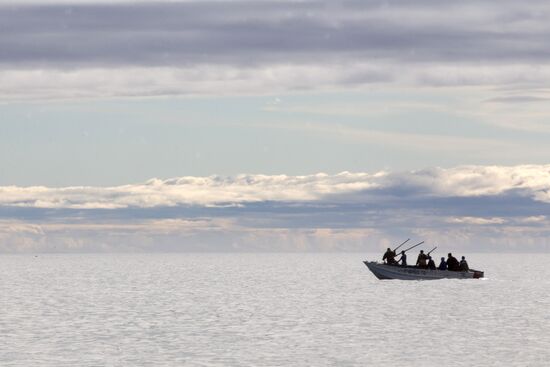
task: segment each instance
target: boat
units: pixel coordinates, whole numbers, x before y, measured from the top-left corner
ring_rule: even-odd
[[[484,277],[484,272],[482,271],[471,269],[467,271],[434,270],[419,268],[415,266],[406,266],[392,265],[371,261],[364,261],[364,263],[373,274],[379,279],[419,280],[457,279],[478,279]]]

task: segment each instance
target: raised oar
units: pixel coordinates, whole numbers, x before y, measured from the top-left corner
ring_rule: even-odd
[[[397,250],[411,239],[408,239],[402,243],[397,247],[392,251],[395,252]]]
[[[406,252],[424,243],[426,241],[423,241],[419,243],[406,249],[406,250],[403,251]]]
[[[435,247],[427,253],[427,255],[431,255],[429,254],[434,251],[436,248],[437,250],[437,246]]]

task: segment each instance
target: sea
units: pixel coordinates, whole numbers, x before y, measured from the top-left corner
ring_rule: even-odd
[[[471,267],[485,271],[486,279],[421,281],[377,280],[365,266],[362,260],[380,258],[382,254],[338,253],[233,253],[179,254],[46,254],[0,255],[0,366],[353,366],[550,366],[550,254],[470,254],[466,257]]]

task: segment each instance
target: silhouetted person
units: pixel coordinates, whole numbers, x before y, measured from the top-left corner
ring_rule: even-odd
[[[401,255],[401,256],[399,260],[397,261],[401,263],[401,266],[407,266],[407,257],[404,250],[403,252],[402,250]]]
[[[469,267],[467,261],[466,261],[464,256],[462,256],[461,260],[459,265],[460,271],[468,271],[469,269]]]
[[[421,250],[419,254],[417,259],[416,266],[420,268],[426,268],[427,266],[427,262],[428,256],[424,254],[423,250]]]
[[[428,259],[427,268],[431,270],[436,270],[436,266],[434,261],[431,256],[428,256]]]
[[[396,254],[394,251],[389,248],[387,248],[387,250],[383,256],[383,260],[387,262],[386,263],[391,265],[396,264],[396,259],[395,261]]]
[[[446,262],[444,257],[441,257],[441,261],[438,267],[438,270],[447,270],[447,262]]]
[[[453,258],[452,253],[449,253],[448,255],[447,264],[448,270],[453,271],[460,271],[460,266],[458,261],[454,256]]]

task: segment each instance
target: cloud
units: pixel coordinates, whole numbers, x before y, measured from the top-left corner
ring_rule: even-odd
[[[489,218],[467,217],[460,217],[458,218],[450,218],[449,221],[451,223],[462,223],[478,225],[498,224],[502,224],[506,221],[502,218]]]
[[[538,215],[540,216],[531,216],[523,218],[522,219],[523,222],[526,223],[541,223],[546,222],[548,218],[547,217],[543,215]]]
[[[47,64],[52,63],[123,65],[170,65],[208,62],[242,64],[270,62],[296,62],[305,61],[316,55],[332,60],[350,57],[425,61],[486,60],[533,61],[548,60],[550,55],[544,46],[550,30],[546,21],[549,10],[544,2],[532,0],[519,6],[510,1],[496,3],[487,1],[480,2],[440,3],[429,1],[402,2],[354,1],[329,1],[202,1],[67,5],[9,6],[0,9],[4,37],[0,41],[3,51],[1,61],[7,63]]]
[[[549,100],[550,98],[546,98],[531,96],[526,96],[520,95],[522,96],[509,96],[489,99],[485,102],[492,103],[503,103],[501,104],[518,103],[522,104],[525,103],[532,103],[545,102]]]
[[[0,95],[4,101],[28,99],[65,99],[104,97],[137,97],[189,95],[270,94],[278,92],[314,89],[320,90],[334,88],[340,85],[353,85],[379,82],[387,80],[390,76],[386,68],[380,66],[360,65],[339,65],[327,66],[311,64],[298,65],[278,64],[260,66],[240,67],[232,65],[218,65],[206,63],[192,65],[143,67],[134,66],[106,68],[91,67],[63,69],[45,68],[0,68]]]
[[[289,251],[376,250],[402,238],[415,237],[446,248],[461,248],[466,251],[501,251],[505,250],[542,251],[550,250],[548,218],[550,214],[550,166],[462,166],[448,169],[438,168],[404,172],[357,173],[344,172],[336,175],[321,174],[301,176],[273,175],[239,175],[235,176],[183,177],[164,180],[154,179],[144,183],[111,187],[67,187],[61,188],[5,186],[0,188],[0,236],[4,252],[34,251]]]
[[[339,89],[355,89],[370,85],[394,85],[442,87],[520,86],[521,90],[527,91],[550,82],[550,65],[540,65],[534,69],[532,65],[508,65],[490,66],[487,71],[476,64],[465,64],[457,66],[427,63],[404,65],[394,61],[373,61],[365,62],[349,59],[336,63],[280,63],[244,66],[206,63],[172,66],[133,66],[101,67],[95,66],[58,68],[41,66],[22,68],[12,66],[0,67],[0,95],[4,101],[30,99],[71,99],[86,98],[216,95],[261,95],[314,90],[318,92]],[[544,92],[532,91],[541,95],[530,98],[545,98]],[[505,101],[512,104],[517,101]]]
[[[546,46],[550,31],[547,21],[550,11],[544,1],[531,0],[520,5],[512,1],[468,1],[457,3],[426,1],[392,1],[381,3],[377,1],[251,1],[164,1],[67,4],[63,1],[43,1],[33,5],[5,2],[0,7],[1,34],[0,39],[0,94],[3,98],[79,98],[88,97],[260,93],[312,89],[353,88],[370,83],[426,85],[544,86],[550,81],[550,55]]]
[[[248,202],[277,201],[302,201],[319,199],[324,195],[366,189],[375,184],[368,179],[369,174],[360,174],[342,173],[338,175],[319,174],[306,176],[268,175],[240,175],[233,177],[212,176],[208,177],[184,177],[165,180],[153,179],[141,184],[107,187],[69,187],[61,188],[0,186],[0,205],[26,207],[67,209],[111,209],[133,207],[155,207],[159,206],[196,205],[214,206],[219,205],[233,205]],[[372,175],[374,178],[382,173]]]
[[[53,188],[39,186],[29,187],[6,186],[0,187],[0,205],[7,207],[19,207],[65,209],[107,209],[173,207],[179,206],[232,207],[248,203],[277,202],[324,202],[328,200],[352,199],[358,202],[369,202],[378,197],[396,197],[421,198],[487,197],[512,194],[530,198],[536,201],[550,203],[550,165],[523,165],[519,166],[462,166],[448,169],[436,168],[405,172],[352,173],[348,172],[332,175],[322,173],[302,176],[274,175],[251,175],[195,177],[191,176],[163,180],[152,179],[144,183],[109,187],[88,187],[84,186]]]

